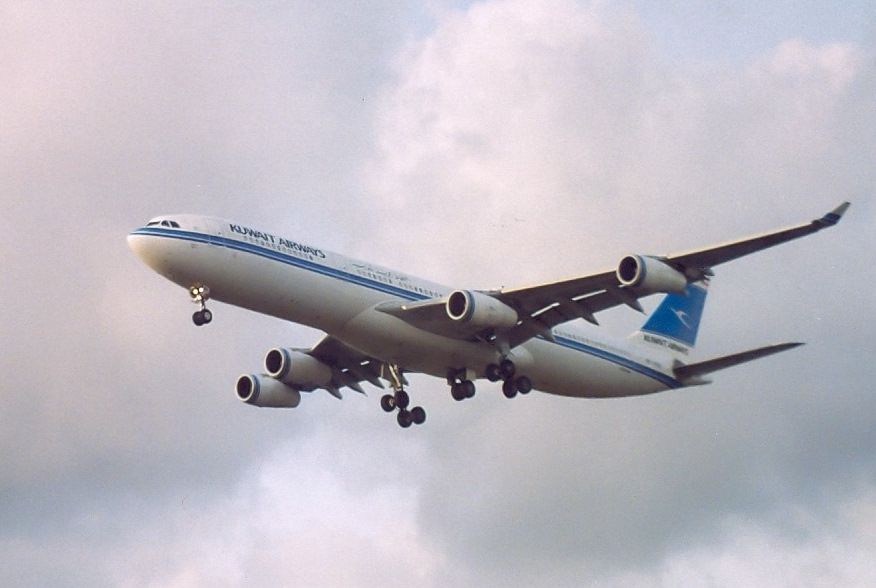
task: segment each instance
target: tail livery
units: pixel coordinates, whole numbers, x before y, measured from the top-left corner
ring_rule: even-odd
[[[641,328],[632,337],[648,344],[660,346],[672,352],[676,356],[686,356],[694,348],[708,291],[706,281],[700,281],[688,285],[682,294],[671,293],[667,295]]]

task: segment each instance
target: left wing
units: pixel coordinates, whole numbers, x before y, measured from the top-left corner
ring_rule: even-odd
[[[849,207],[850,202],[844,202],[832,211],[811,222],[706,248],[660,257],[630,256],[621,261],[616,271],[610,271],[590,276],[527,288],[499,291],[493,295],[521,312],[521,322],[507,333],[509,346],[514,347],[539,334],[550,337],[550,328],[576,318],[583,318],[596,325],[595,313],[622,304],[642,311],[638,298],[655,293],[672,291],[647,286],[647,270],[672,270],[685,279],[685,285],[712,276],[712,267],[779,244],[808,235],[837,224]],[[638,271],[625,275],[627,260],[636,260]]]
[[[596,313],[623,304],[642,312],[639,298],[657,293],[683,292],[688,284],[707,278],[712,275],[712,267],[791,240],[805,236],[837,224],[850,205],[847,201],[825,215],[808,223],[705,248],[666,256],[631,255],[623,258],[617,268],[591,275],[527,287],[484,292],[456,291],[445,298],[412,303],[388,302],[376,308],[433,333],[460,338],[479,338],[512,348],[536,336],[552,337],[551,328],[579,317],[597,325]]]
[[[314,347],[306,353],[328,366],[332,369],[332,379],[330,384],[324,388],[337,398],[341,398],[340,389],[344,387],[350,388],[361,394],[365,393],[359,383],[366,381],[380,388],[385,388],[380,379],[381,375],[381,362],[350,347],[332,336],[326,336]]]

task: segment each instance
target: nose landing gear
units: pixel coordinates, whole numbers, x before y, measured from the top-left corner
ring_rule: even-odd
[[[206,308],[206,303],[210,296],[210,292],[209,287],[199,284],[195,284],[188,289],[193,302],[200,305],[200,310],[196,311],[192,316],[193,323],[197,326],[201,326],[212,322],[212,312]]]

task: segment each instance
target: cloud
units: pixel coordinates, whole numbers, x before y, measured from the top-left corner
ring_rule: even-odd
[[[708,71],[678,69],[651,52],[642,23],[629,13],[558,1],[534,7],[516,2],[480,3],[445,20],[430,37],[409,48],[399,64],[399,82],[388,90],[380,115],[380,155],[371,168],[372,185],[388,207],[402,207],[405,225],[434,251],[441,251],[437,272],[482,288],[525,283],[604,268],[627,251],[668,252],[800,220],[799,214],[816,214],[865,189],[872,161],[862,166],[855,136],[872,145],[857,128],[876,128],[872,112],[850,124],[848,104],[859,104],[872,76],[872,60],[859,47],[841,43],[816,45],[792,38],[751,63]],[[499,583],[553,570],[568,582],[582,573],[628,567],[649,570],[694,544],[714,544],[728,518],[765,516],[787,502],[819,511],[824,491],[844,501],[845,489],[829,480],[872,479],[873,465],[863,449],[876,441],[852,406],[872,405],[866,382],[872,371],[860,365],[844,375],[841,398],[824,396],[831,381],[803,366],[816,357],[807,351],[782,359],[800,372],[776,374],[768,363],[723,375],[715,387],[631,402],[527,404],[526,410],[511,416],[488,410],[471,435],[435,440],[435,470],[424,490],[420,519],[453,557]],[[822,342],[814,353],[826,364],[837,360],[829,349],[853,330],[860,307],[847,314],[825,306],[837,284],[825,259],[843,259],[847,250],[867,250],[873,240],[857,231],[763,255],[753,268],[720,268],[713,308],[707,318],[713,334],[703,342],[726,353],[743,348],[747,336],[757,346],[774,331]],[[811,280],[812,272],[825,273],[826,288],[805,282],[810,294],[798,295],[801,280]],[[426,253],[409,249],[395,254],[413,267]],[[815,310],[823,322],[800,327],[800,319]],[[752,325],[768,325],[754,339]],[[813,468],[820,472],[814,481],[803,474]],[[854,213],[872,216],[865,203]],[[784,300],[781,314],[769,301]]]
[[[698,575],[724,585],[741,573],[752,586],[769,582],[775,565],[787,567],[786,577],[865,584],[871,577],[874,466],[869,338],[860,321],[876,311],[867,295],[874,274],[860,259],[875,247],[869,198],[876,167],[873,48],[841,39],[822,43],[792,36],[752,59],[700,67],[677,63],[657,51],[651,22],[631,8],[557,0],[549,3],[481,2],[461,7],[373,6],[196,5],[9,7],[0,23],[0,53],[7,55],[0,93],[0,176],[7,230],[0,231],[0,366],[3,382],[0,569],[13,584],[219,585],[293,583],[465,585],[599,582],[676,585]],[[258,370],[263,352],[276,344],[312,345],[321,334],[219,304],[209,329],[194,329],[186,294],[144,269],[123,245],[126,231],[161,212],[190,211],[227,216],[443,282],[478,287],[524,284],[602,269],[629,252],[667,253],[819,215],[848,197],[854,203],[847,220],[827,233],[721,268],[711,291],[699,353],[717,355],[786,338],[811,342],[799,350],[718,375],[716,385],[650,397],[601,402],[532,395],[509,402],[485,382],[471,402],[453,403],[443,382],[411,375],[413,395],[430,410],[426,428],[401,432],[370,398],[311,395],[294,411],[251,410],[234,399],[230,385],[240,372]],[[623,310],[605,314],[603,332],[620,335],[637,327],[641,318]]]

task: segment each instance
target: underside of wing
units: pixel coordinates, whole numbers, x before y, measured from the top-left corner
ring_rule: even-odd
[[[329,367],[332,372],[331,381],[323,387],[336,397],[341,398],[340,390],[345,387],[352,389],[360,393],[365,394],[360,384],[366,381],[379,388],[383,388],[381,366],[381,362],[350,347],[334,337],[327,336],[314,347],[306,353]]]

